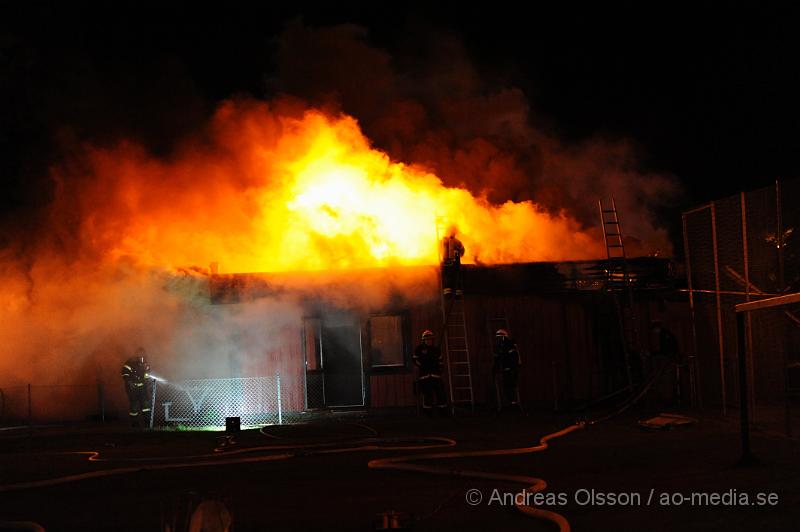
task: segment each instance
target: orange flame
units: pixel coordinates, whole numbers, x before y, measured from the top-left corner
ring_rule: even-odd
[[[79,218],[81,250],[99,255],[103,260],[130,260],[139,264],[176,267],[219,263],[225,272],[299,271],[430,264],[438,262],[437,237],[444,228],[454,226],[467,250],[465,261],[487,263],[598,258],[603,252],[598,236],[584,231],[566,215],[552,216],[531,202],[493,204],[463,188],[446,188],[438,177],[420,168],[393,161],[384,153],[371,147],[352,116],[331,116],[319,110],[288,111],[253,102],[227,102],[217,111],[206,140],[193,142],[168,161],[159,160],[128,144],[111,149],[92,149],[81,171],[65,167],[57,171],[61,185],[55,216],[59,219]]]

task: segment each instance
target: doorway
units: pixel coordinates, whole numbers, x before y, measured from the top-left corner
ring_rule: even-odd
[[[304,350],[306,374],[306,407],[310,409],[321,408],[364,406],[364,379],[361,343],[361,328],[356,317],[346,313],[337,312],[325,315],[321,318],[312,317],[304,318],[303,326]]]

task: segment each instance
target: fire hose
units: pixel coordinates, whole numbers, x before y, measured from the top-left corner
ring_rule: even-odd
[[[443,467],[429,466],[407,463],[413,461],[473,457],[502,456],[526,454],[543,451],[548,448],[548,441],[568,434],[585,427],[585,423],[580,422],[540,438],[538,445],[517,448],[481,451],[442,452],[371,460],[367,466],[374,469],[392,469],[458,477],[505,481],[522,483],[528,487],[525,491],[529,493],[536,493],[546,489],[547,485],[546,481],[540,478],[518,475],[509,475],[469,470],[448,469]],[[515,507],[527,515],[547,520],[556,524],[561,532],[565,532],[571,530],[568,521],[561,515],[555,512],[534,507],[524,503],[517,503],[515,497]],[[522,500],[528,500],[526,496]]]
[[[113,476],[137,472],[176,469],[273,461],[318,454],[329,454],[384,450],[422,450],[457,445],[453,439],[432,436],[413,438],[374,438],[358,440],[350,443],[356,446],[342,448],[342,443],[324,443],[300,445],[275,445],[251,447],[198,455],[184,456],[110,459],[101,458],[101,452],[96,450],[63,452],[58,454],[87,455],[90,462],[152,462],[167,461],[171,463],[139,465],[109,469],[34,481],[0,485],[0,493],[47,487],[83,480]],[[277,450],[286,452],[262,456],[242,457],[224,459],[219,457]],[[413,445],[402,445],[403,441]]]
[[[213,453],[190,456],[108,459],[100,458],[100,451],[83,451],[60,453],[86,455],[91,462],[113,461],[146,462],[167,461],[171,462],[115,468],[42,480],[0,485],[0,493],[47,487],[78,481],[119,475],[143,471],[152,471],[274,461],[306,456],[370,451],[421,450],[455,446],[458,442],[449,438],[432,436],[413,438],[369,438],[346,442],[335,442],[298,445],[294,444],[258,446],[230,450],[217,447]],[[538,444],[526,447],[493,450],[438,452],[408,455],[370,460],[367,466],[372,469],[390,469],[456,477],[503,481],[521,483],[528,487],[522,493],[537,493],[547,488],[546,481],[536,477],[503,474],[471,470],[463,470],[410,463],[420,461],[460,458],[520,455],[547,450],[549,441],[607,420],[623,412],[642,398],[670,365],[659,369],[640,391],[611,413],[591,421],[580,421],[540,438]],[[528,497],[521,497],[522,503],[515,497],[515,507],[526,515],[552,522],[559,527],[560,532],[570,532],[570,525],[566,518],[558,513],[526,504]],[[273,451],[284,451],[279,453],[260,456],[230,456]]]
[[[528,487],[522,491],[523,495],[537,493],[547,488],[546,480],[535,477],[500,474],[480,471],[451,469],[439,466],[430,466],[408,463],[417,461],[475,457],[502,456],[528,454],[547,450],[549,441],[596,424],[606,421],[622,413],[640,400],[672,365],[665,365],[659,369],[639,391],[610,413],[591,421],[577,421],[572,425],[542,437],[537,445],[526,447],[480,451],[445,452],[376,459],[369,462],[368,467],[375,469],[391,469],[457,477],[507,481],[521,483]],[[514,498],[515,507],[526,515],[552,522],[558,526],[560,532],[569,532],[571,528],[566,518],[558,513],[527,505],[528,497]]]

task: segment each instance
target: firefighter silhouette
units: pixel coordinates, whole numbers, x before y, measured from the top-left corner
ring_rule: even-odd
[[[129,402],[129,414],[132,427],[148,426],[151,412],[150,397],[151,386],[150,379],[150,367],[146,359],[144,349],[140,346],[136,351],[134,356],[126,361],[122,368],[121,374],[124,381],[126,392]]]

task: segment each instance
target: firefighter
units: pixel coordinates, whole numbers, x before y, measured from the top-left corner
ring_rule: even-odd
[[[498,329],[495,334],[494,357],[493,371],[495,375],[495,382],[498,388],[502,388],[502,395],[498,393],[498,410],[502,409],[504,401],[509,405],[510,409],[519,410],[518,397],[518,384],[521,359],[518,348],[506,329]]]
[[[150,398],[150,367],[146,359],[144,348],[139,347],[136,351],[134,356],[126,361],[122,368],[121,374],[123,378],[129,403],[129,413],[132,427],[137,428],[148,425],[151,411]]]
[[[446,296],[451,296],[455,290],[456,297],[462,296],[463,292],[461,280],[460,267],[461,257],[464,255],[465,249],[462,243],[455,235],[455,230],[451,228],[450,234],[443,239],[442,246],[442,276],[443,294]]]
[[[441,375],[442,357],[439,347],[434,345],[434,332],[425,329],[421,337],[421,343],[417,346],[413,358],[414,362],[418,369],[418,383],[423,396],[423,412],[430,417],[436,408],[443,416],[447,416],[447,407],[444,388]]]

